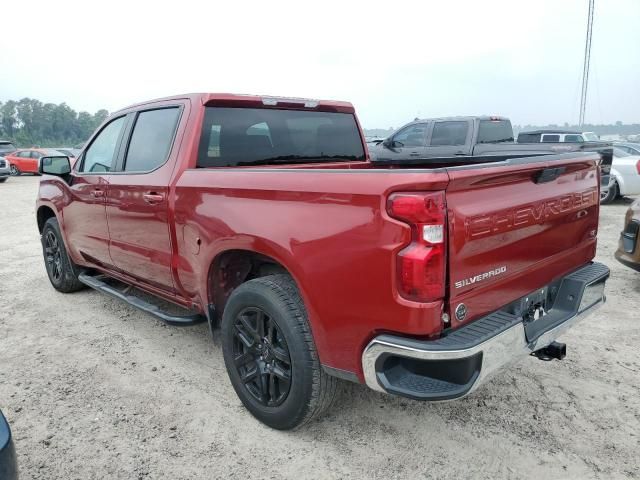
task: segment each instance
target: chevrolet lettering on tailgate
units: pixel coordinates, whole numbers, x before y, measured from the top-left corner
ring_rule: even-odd
[[[508,209],[489,214],[470,217],[465,220],[465,231],[467,239],[475,239],[501,232],[505,232],[544,222],[549,219],[575,211],[579,211],[597,204],[599,200],[597,189],[590,189],[583,192],[569,194],[516,208]]]

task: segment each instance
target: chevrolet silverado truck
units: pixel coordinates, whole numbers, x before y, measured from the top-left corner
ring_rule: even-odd
[[[578,153],[528,158],[508,158],[476,164],[453,159],[445,166],[372,163],[352,104],[343,102],[222,94],[191,94],[137,104],[115,113],[91,136],[72,169],[66,156],[43,157],[36,213],[47,274],[54,289],[67,293],[88,286],[127,302],[172,325],[190,325],[206,320],[219,337],[230,382],[248,411],[264,423],[279,430],[297,427],[320,415],[332,403],[338,378],[363,383],[378,391],[426,401],[450,400],[467,396],[510,361],[532,354],[544,359],[563,358],[566,347],[556,337],[604,303],[608,267],[594,262],[598,227],[600,154]]]
[[[520,156],[531,156],[583,151],[596,151],[601,152],[605,149],[610,148],[612,144],[607,142],[578,140],[550,143],[536,141],[528,142],[514,141],[514,133],[510,119],[498,116],[460,116],[442,118],[418,119],[403,126],[389,138],[371,148],[374,158],[386,161],[419,161],[425,158],[466,157],[468,162],[474,163],[479,161],[498,160]]]

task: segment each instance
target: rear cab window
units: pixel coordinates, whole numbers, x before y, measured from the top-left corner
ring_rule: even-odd
[[[317,111],[258,108],[206,107],[197,163],[198,168],[280,164],[293,163],[307,163],[364,160],[365,154],[359,130],[353,114]]]
[[[480,120],[479,122],[477,143],[483,144],[484,143],[501,143],[512,142],[514,141],[513,130],[510,120],[506,119],[502,119],[498,120]],[[529,141],[524,139],[524,135],[522,135],[524,141]]]

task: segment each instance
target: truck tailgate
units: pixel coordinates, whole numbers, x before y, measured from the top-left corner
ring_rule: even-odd
[[[552,156],[511,160],[506,164],[462,167],[449,169],[450,182],[446,191],[448,223],[448,306],[452,319],[452,327],[456,328],[493,311],[546,285],[555,279],[589,262],[595,254],[599,207],[599,154],[567,154]]]

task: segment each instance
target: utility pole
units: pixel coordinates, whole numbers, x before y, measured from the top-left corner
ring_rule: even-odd
[[[589,4],[587,24],[587,31],[585,43],[585,48],[583,70],[582,80],[581,99],[579,119],[579,124],[582,128],[584,124],[587,98],[588,82],[590,63],[590,55],[592,39],[592,33],[594,10],[594,0],[589,0]]]

